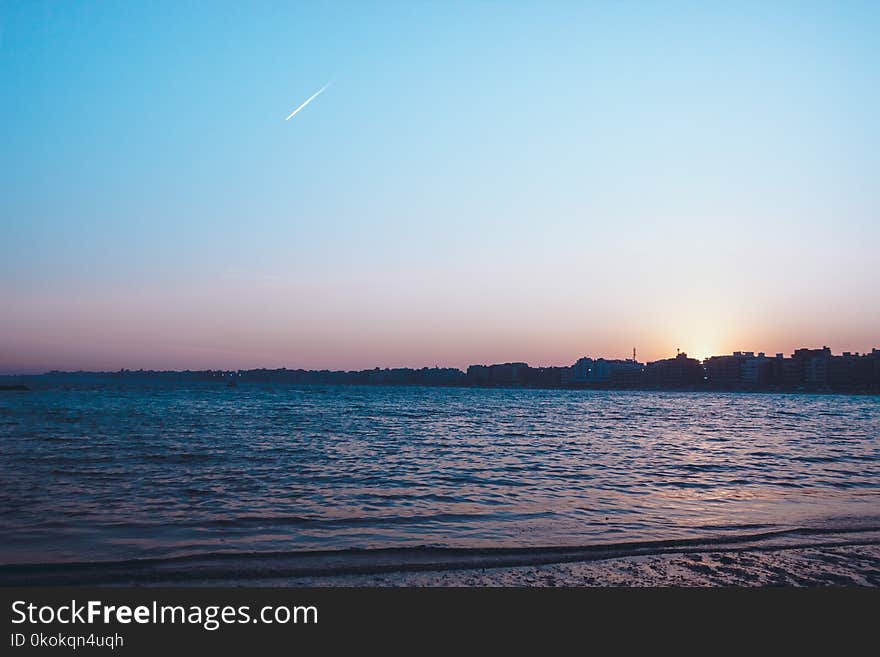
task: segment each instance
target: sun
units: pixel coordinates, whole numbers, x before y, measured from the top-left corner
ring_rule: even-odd
[[[682,348],[682,351],[685,351],[689,357],[702,361],[711,356],[720,354],[718,347],[700,343],[698,346],[691,348]]]

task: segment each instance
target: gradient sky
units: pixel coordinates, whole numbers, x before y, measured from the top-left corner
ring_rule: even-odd
[[[836,352],[880,347],[880,2],[507,2],[302,2],[0,2],[0,372],[58,369],[432,366],[522,360],[535,364],[569,364],[582,355],[655,359],[683,350],[699,357],[741,349],[774,352],[827,344]],[[334,84],[291,121],[283,118],[331,79]]]

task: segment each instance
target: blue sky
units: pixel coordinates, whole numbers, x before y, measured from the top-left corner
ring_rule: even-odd
[[[321,366],[347,368],[524,360],[537,364],[572,362],[579,355],[663,357],[679,347],[699,356],[739,349],[778,351],[827,343],[837,351],[879,347],[878,272],[880,136],[880,6],[876,3],[546,3],[228,3],[0,2],[0,228],[0,294],[6,317],[0,328],[0,371],[36,371],[49,368]],[[289,112],[330,80],[333,85],[290,122]]]

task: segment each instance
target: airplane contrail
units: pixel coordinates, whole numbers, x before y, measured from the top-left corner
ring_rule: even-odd
[[[319,95],[328,87],[330,86],[330,83],[327,83],[298,107],[288,116],[286,117],[285,121],[287,121],[294,117],[295,115],[303,109]]]

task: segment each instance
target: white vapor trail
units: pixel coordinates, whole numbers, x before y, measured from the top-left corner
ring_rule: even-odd
[[[285,121],[287,121],[294,117],[295,115],[303,109],[310,103],[328,87],[331,83],[327,83],[292,112],[290,115],[286,117]]]

